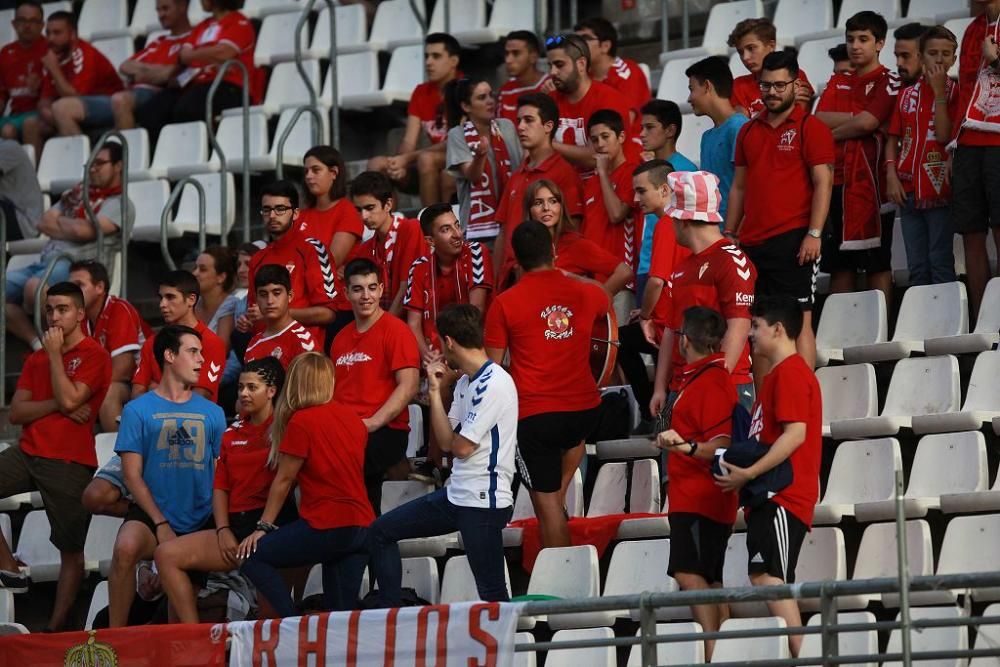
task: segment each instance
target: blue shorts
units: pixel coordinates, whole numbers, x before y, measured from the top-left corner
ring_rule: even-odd
[[[132,497],[125,484],[124,475],[121,457],[116,454],[110,458],[106,464],[95,473],[95,479],[101,479],[110,483],[114,486],[119,489],[123,497],[130,500]]]
[[[83,96],[79,98],[84,107],[84,121],[86,125],[100,127],[111,126],[115,124],[110,96],[98,96]],[[151,99],[160,90],[143,87],[141,88],[134,88],[130,90],[134,100],[134,109],[138,108]]]
[[[47,261],[40,260],[19,269],[8,270],[6,274],[7,292],[7,302],[19,305],[23,303],[25,286],[30,279],[42,277],[48,265]],[[48,286],[68,280],[70,263],[67,259],[60,259],[56,264],[47,282]]]

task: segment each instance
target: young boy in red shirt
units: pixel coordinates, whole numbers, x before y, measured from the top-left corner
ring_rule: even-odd
[[[728,45],[739,53],[741,61],[749,73],[734,79],[730,101],[735,108],[736,112],[752,118],[761,113],[765,108],[759,85],[764,58],[776,50],[777,43],[775,26],[771,20],[766,18],[753,18],[743,20],[736,24],[728,39]],[[813,89],[804,70],[799,70],[797,77],[800,85],[797,87],[795,101],[805,110],[809,110],[813,93]]]
[[[256,302],[260,310],[265,327],[250,340],[244,356],[244,363],[270,356],[276,358],[286,371],[292,359],[300,354],[318,349],[316,342],[309,330],[293,318],[290,311],[290,303],[292,296],[291,277],[286,267],[274,264],[267,264],[258,268],[253,286],[256,293]]]

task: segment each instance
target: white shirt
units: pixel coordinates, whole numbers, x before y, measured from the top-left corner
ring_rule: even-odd
[[[514,474],[518,408],[517,395],[513,379],[500,365],[487,361],[473,376],[463,375],[457,382],[449,417],[455,432],[474,443],[477,447],[467,458],[454,460],[450,482],[447,488],[449,502],[460,506],[496,509],[510,507],[513,503],[511,484]]]

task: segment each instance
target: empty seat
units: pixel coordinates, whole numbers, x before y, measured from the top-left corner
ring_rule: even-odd
[[[900,0],[844,0],[840,6],[835,27],[812,32],[799,36],[804,39],[816,39],[835,36],[843,38],[846,28],[846,21],[855,14],[864,10],[874,11],[882,15],[891,24],[901,17],[901,5]],[[887,41],[883,51],[887,48],[891,55],[893,50]],[[887,37],[892,38],[892,30],[891,26]]]
[[[11,623],[15,621],[15,614],[14,595],[8,590],[0,589],[0,623]]]
[[[217,173],[207,174],[196,174],[191,177],[200,183],[205,190],[206,202],[206,225],[207,233],[214,236],[219,236],[230,229],[235,219],[235,185],[233,173],[229,172],[224,174]],[[178,237],[184,233],[198,233],[199,220],[198,195],[194,187],[189,184],[183,188],[178,209],[170,228]],[[225,219],[222,218],[221,206],[222,202],[222,178],[226,178],[226,212]]]
[[[412,403],[408,405],[408,414],[410,427],[406,455],[407,459],[416,457],[423,446],[423,412],[420,406]]]
[[[873,654],[878,654],[878,634],[875,629],[858,631],[836,633],[835,639],[838,650],[837,654],[841,656]],[[804,636],[799,655],[800,658],[815,658],[823,656],[820,634],[809,634]],[[837,613],[837,624],[842,625],[868,623],[876,623],[876,618],[873,613],[865,611]],[[820,614],[814,614],[809,620],[807,625],[811,627],[819,626],[822,620]],[[851,663],[856,667],[876,667],[878,662],[872,661],[864,663]]]
[[[216,139],[226,159],[226,171],[243,173],[243,118],[241,114],[222,117],[216,132]],[[251,172],[269,171],[274,169],[274,163],[268,151],[267,117],[262,113],[249,113],[248,118],[248,134],[249,144],[248,167]],[[213,170],[221,169],[221,161],[218,151],[213,150],[208,166]]]
[[[445,604],[456,602],[476,601],[480,599],[476,582],[466,555],[457,555],[449,558],[446,563],[441,583],[440,603]],[[505,559],[504,562],[505,578],[509,594],[511,588],[509,572]]]
[[[947,526],[938,561],[936,574],[940,575],[994,571],[1000,559],[1000,514],[986,514],[988,515],[959,516],[952,519]],[[1000,588],[977,588],[967,592],[975,601],[992,601],[1000,599]],[[957,591],[936,591],[920,594],[920,600],[932,599],[936,602],[954,602]]]
[[[958,0],[954,0],[950,2],[939,0],[910,0],[906,17],[908,21],[920,22],[928,24],[942,24],[949,20],[969,16],[969,8],[967,4]],[[960,37],[961,33],[955,33]]]
[[[300,0],[246,0],[241,12],[249,18],[263,18],[273,14],[290,13],[294,13],[298,14],[304,8],[304,3]],[[316,3],[316,7],[322,6],[323,2],[321,1]]]
[[[102,577],[106,577],[109,571],[114,545],[118,531],[123,522],[123,518],[99,515],[94,515],[91,520],[88,530],[84,547],[85,569],[89,572],[99,572]]]
[[[975,639],[974,649],[994,649],[1000,645],[1000,625],[992,624],[982,624],[977,626],[976,641]],[[970,660],[969,667],[994,667],[997,662],[997,657],[977,657]],[[984,611],[982,615],[985,617],[993,617],[1000,616],[1000,604],[995,603],[988,606]]]
[[[855,503],[886,500],[891,499],[894,493],[894,470],[902,468],[902,462],[899,443],[895,438],[841,442],[835,453],[825,494],[815,508],[814,525],[836,524],[845,516],[853,516]]]
[[[306,582],[303,587],[302,597],[305,598],[315,595],[322,595],[324,591],[322,577],[322,564],[315,564],[310,570]],[[359,592],[359,598],[362,599],[371,591],[371,585],[369,572],[366,566],[363,574],[361,586]]]
[[[866,527],[859,546],[852,579],[857,580],[886,577],[898,577],[898,570],[896,527],[895,523],[876,523]],[[906,525],[907,562],[910,576],[932,575],[934,565],[930,525],[924,520],[907,520]],[[898,607],[898,593],[886,593],[858,596],[860,604],[850,605],[857,608],[866,606],[868,600],[881,599],[883,605],[891,608]],[[843,605],[839,597],[838,604],[841,608],[850,608]],[[911,593],[911,602],[915,593]]]
[[[134,241],[159,242],[161,233],[160,228],[160,218],[170,194],[170,183],[164,179],[156,179],[129,184],[129,198],[134,202],[136,209],[136,220],[131,230],[130,239]],[[168,228],[172,233],[167,236],[181,236],[171,225],[171,218],[168,214]],[[112,435],[111,446],[113,452],[114,434],[99,434],[98,439],[103,435]]]
[[[383,514],[403,505],[412,500],[433,492],[435,486],[424,482],[409,480],[405,481],[386,481],[382,483],[381,511]]]
[[[957,359],[953,356],[905,358],[897,363],[890,382],[884,408],[879,416],[840,420],[831,422],[831,433],[834,438],[841,439],[895,435],[903,428],[911,428],[914,416],[957,412],[960,404],[959,369]]]
[[[108,37],[125,36],[131,36],[128,26],[128,5],[127,0],[89,0],[82,4],[77,22],[78,26],[78,33],[81,38],[90,41]]]
[[[629,478],[629,464],[623,462],[603,464],[599,470],[586,516],[590,517],[620,514],[627,512],[642,513],[656,513],[660,506],[659,478],[656,460],[641,459],[633,462],[631,485]],[[630,493],[628,499],[625,494],[630,488]]]
[[[911,654],[933,651],[962,651],[968,649],[968,635],[967,626],[931,627],[910,631]],[[962,611],[955,606],[945,607],[920,608],[911,610],[911,620],[932,619],[957,619],[963,616]],[[965,667],[967,658],[955,658],[931,661],[922,661],[914,659],[913,663],[933,664],[942,667]],[[900,653],[902,649],[901,630],[892,630],[886,650],[887,653]],[[900,667],[904,664],[900,661],[887,661],[882,663],[883,667]],[[901,619],[897,614],[896,621]]]
[[[596,647],[561,649],[549,649],[545,662],[545,667],[616,667],[617,663],[615,647],[609,645]],[[561,630],[555,633],[551,642],[568,641],[577,641],[587,639],[602,639],[609,640],[614,638],[614,632],[609,628],[594,628],[590,629],[577,629]]]
[[[522,651],[514,654],[513,661],[514,667],[536,667],[537,663],[537,655],[535,651]],[[517,632],[515,635],[515,645],[520,645],[535,644],[534,636],[528,632]]]
[[[359,52],[337,56],[337,98],[341,106],[348,100],[353,100],[365,96],[370,97],[379,93],[379,75],[377,54],[373,52]],[[328,106],[332,105],[333,98],[331,76],[331,71],[329,68],[323,84],[321,95],[323,104]]]
[[[301,14],[297,13],[281,13],[270,15],[264,18],[257,36],[256,45],[254,51],[254,64],[258,66],[270,65],[281,62],[293,61],[295,57],[294,39],[297,25]],[[302,54],[307,51],[309,43],[309,25],[307,20],[299,36],[299,40]]]
[[[322,125],[315,133],[316,119],[309,113],[302,113],[296,121],[283,146],[283,152],[279,158],[279,140],[285,129],[291,122],[296,111],[292,109],[284,109],[279,117],[276,130],[269,155],[274,164],[295,165],[301,166],[304,154],[313,146],[324,141],[324,137],[329,136],[329,115],[321,111]]]
[[[945,284],[915,286],[908,289],[904,294],[892,339],[887,342],[844,347],[844,360],[850,363],[901,359],[909,356],[913,352],[924,352],[924,339],[961,335],[968,333],[968,307],[965,285],[959,281]]]
[[[39,161],[37,174],[40,188],[56,195],[82,181],[83,167],[89,156],[91,148],[89,138],[85,135],[63,137],[52,137],[45,142]]]
[[[194,122],[168,124],[163,127],[159,135],[150,171],[154,177],[174,180],[211,170],[206,164],[208,156],[208,128],[204,121],[192,121]]]
[[[855,364],[843,366],[830,366],[817,369],[816,376],[821,388],[823,416],[823,436],[831,436],[831,422],[878,416],[878,398],[875,371],[873,364]]]
[[[982,433],[974,431],[928,435],[921,438],[916,450],[903,501],[904,511],[907,518],[925,517],[929,509],[939,509],[941,496],[950,493],[972,493],[985,491],[987,486],[987,458],[985,440]],[[858,521],[894,520],[896,513],[894,498],[885,500],[855,504],[855,515]]]
[[[527,588],[527,595],[545,595],[563,598],[592,598],[600,596],[600,588],[597,549],[592,545],[541,549],[536,559]],[[547,618],[549,626],[555,630],[570,627],[585,627],[604,624],[605,613],[600,612],[551,615]],[[519,629],[532,629],[537,621],[535,617],[523,616],[519,619]]]
[[[688,78],[684,73],[690,66],[701,59],[700,57],[690,57],[673,59],[665,63],[661,73],[656,96],[660,99],[673,101],[678,104],[682,113],[691,113],[691,107],[688,101]]]
[[[408,101],[414,88],[423,81],[424,66],[423,61],[423,46],[405,46],[393,51],[386,74],[384,83],[381,88],[367,93],[354,93],[350,94],[338,92],[342,108],[349,109],[386,106],[396,101]],[[350,80],[350,74],[347,78],[339,76],[341,71],[338,63],[338,87],[341,81]],[[369,80],[362,71],[358,73],[365,81]],[[390,0],[379,7],[384,6],[396,0]]]
[[[153,176],[150,170],[151,150],[148,132],[145,128],[134,128],[132,129],[120,130],[126,141],[128,152],[128,176],[131,188],[132,182],[151,180]],[[138,203],[130,193],[130,198],[136,206]]]
[[[940,508],[943,513],[950,514],[992,511],[1000,511],[1000,471],[998,471],[993,485],[990,489],[959,493],[942,494],[940,498]],[[985,473],[976,470],[975,474],[985,477]],[[973,474],[966,470],[963,470],[963,476]],[[971,461],[963,465],[969,466]]]
[[[156,11],[156,4],[155,0],[136,0],[129,25],[129,30],[132,35],[136,37],[146,35],[150,32],[160,30],[161,26]]]
[[[439,577],[436,560],[430,557],[412,557],[402,559],[402,586],[413,589],[419,597],[433,604],[437,604],[440,599],[440,592]]]
[[[370,50],[367,41],[367,19],[364,5],[358,4],[336,5],[334,17],[336,24],[336,46],[338,54],[352,53],[358,51]],[[315,28],[309,50],[303,55],[310,58],[323,59],[329,59],[330,41],[330,19],[327,8],[323,6],[319,11]]]
[[[779,47],[794,46],[799,42],[801,36],[821,30],[832,29],[834,20],[833,3],[829,0],[778,0],[773,20],[777,33],[777,42]]]
[[[670,539],[652,539],[654,540],[622,541],[615,546],[609,565],[603,593],[604,597],[637,594],[644,592],[664,593],[678,591],[677,581],[667,573],[670,551]],[[656,612],[658,620],[686,619],[691,617],[689,608],[685,606],[659,607]],[[638,620],[638,610],[621,610],[615,615]]]
[[[746,544],[746,532],[733,533],[729,540],[723,567],[723,587],[728,588],[742,588],[751,586],[748,571],[749,556]],[[732,602],[729,607],[733,617],[754,617],[767,616],[769,612],[765,602]]]
[[[1000,340],[1000,282],[1000,278],[992,278],[987,284],[983,297],[976,325],[972,333],[955,335],[936,338],[930,338],[925,341],[925,352],[930,355],[974,353],[989,350]]]
[[[414,0],[413,4],[408,0],[385,0],[377,6],[372,23],[372,27],[369,39],[369,47],[374,50],[393,50],[401,46],[420,45],[422,66],[423,41],[420,21],[414,13],[414,6],[422,17],[426,17],[427,13],[424,0]]]
[[[888,321],[884,293],[880,290],[868,290],[859,292],[832,294],[826,299],[816,334],[817,365],[825,366],[831,360],[844,361],[843,348],[880,343],[887,341]]]
[[[13,29],[12,24],[15,12],[14,8],[0,10],[0,44],[6,45],[16,39],[16,34]]]
[[[535,5],[534,0],[493,0],[488,24],[483,28],[473,28],[457,30],[452,26],[451,32],[462,44],[483,44],[495,42],[510,32],[516,30],[524,30],[535,31]],[[546,8],[543,2],[542,8],[543,14]],[[542,25],[544,30],[545,21],[543,17]],[[459,3],[452,3],[453,8]]]
[[[833,64],[828,55],[828,49],[844,43],[845,39],[843,33],[834,36],[810,39],[802,42],[799,47],[798,62],[801,70],[807,73],[817,96],[824,90],[832,74]]]
[[[788,659],[790,655],[787,636],[772,636],[765,637],[717,639],[712,658],[713,662],[738,662]],[[744,618],[743,619],[733,618],[725,620],[720,627],[721,632],[738,630],[761,629],[777,629],[787,627],[784,619],[776,617]]]
[[[795,571],[795,583],[845,580],[847,577],[846,551],[843,532],[838,527],[815,527],[804,537]],[[818,611],[821,605],[818,598],[799,599],[799,607],[804,611]]]
[[[432,12],[428,32],[448,32],[461,41],[460,35],[468,34],[475,35],[486,28],[486,0],[465,0],[461,2],[449,2],[449,23],[447,31],[445,29],[445,2],[436,2]]]
[[[0,533],[9,547],[13,544],[12,533],[12,526],[10,516],[5,513],[0,513]]]
[[[912,427],[915,433],[931,433],[968,430],[976,430],[1000,417],[1000,351],[986,351],[978,355],[967,387],[966,398],[960,411],[913,416]]]
[[[675,58],[685,58],[692,57],[703,58],[710,55],[726,55],[728,51],[727,41],[732,27],[742,20],[764,16],[763,4],[758,0],[735,0],[730,2],[713,5],[709,13],[701,46],[692,48],[670,51],[660,54],[660,62],[664,63]]]
[[[99,612],[108,606],[109,602],[108,593],[108,584],[107,580],[103,580],[97,583],[93,592],[88,610],[84,629],[89,630],[93,629],[93,624],[96,617]]]
[[[51,529],[49,521],[44,510],[35,510],[28,513],[25,518],[18,541],[16,555],[25,564],[33,582],[57,581],[61,561],[59,552],[50,541],[50,535]]]
[[[273,67],[263,102],[250,108],[251,113],[261,113],[272,116],[287,108],[310,104],[308,89],[294,62],[282,62]],[[304,60],[302,64],[316,96],[316,101],[320,104],[321,90],[320,63],[316,60]],[[222,117],[241,116],[243,110],[239,107],[223,110]]]
[[[699,640],[657,643],[656,665],[679,665],[700,664],[704,663],[704,642]],[[701,625],[695,622],[688,622],[684,623],[656,624],[656,635],[698,634],[703,631]],[[630,652],[627,667],[638,667],[642,666],[641,657],[641,645],[634,645]],[[637,631],[636,636],[640,635],[642,631]]]
[[[682,119],[683,129],[677,141],[677,150],[697,165],[700,165],[700,156],[701,138],[705,131],[713,128],[713,122],[709,116],[696,116],[692,114],[685,114]]]
[[[105,56],[116,70],[135,53],[132,35],[127,34],[109,37],[105,37],[93,41],[93,46]]]

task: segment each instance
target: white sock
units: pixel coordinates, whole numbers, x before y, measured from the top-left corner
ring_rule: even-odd
[[[36,338],[32,340],[31,345],[32,350],[35,351],[42,349],[42,344],[40,340],[41,339]]]

